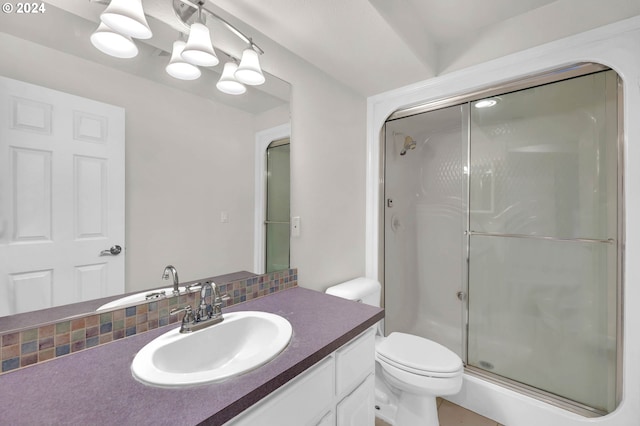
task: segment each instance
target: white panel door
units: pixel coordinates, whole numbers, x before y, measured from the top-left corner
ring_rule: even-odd
[[[124,109],[99,102],[7,78],[0,77],[0,316],[66,304],[124,292],[124,255],[100,255],[105,250],[124,245],[124,165],[125,145]]]

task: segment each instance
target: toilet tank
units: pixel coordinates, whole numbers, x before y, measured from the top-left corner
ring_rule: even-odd
[[[329,287],[326,291],[326,293],[343,298],[364,303],[373,306],[380,307],[381,286],[379,282],[373,279],[362,277],[361,277]]]

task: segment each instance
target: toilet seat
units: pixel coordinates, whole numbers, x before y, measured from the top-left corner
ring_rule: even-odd
[[[438,378],[448,378],[458,376],[462,373],[463,367],[461,360],[453,351],[435,342],[418,336],[393,331],[388,337],[379,340],[376,346],[376,356],[380,362],[384,362],[404,371],[422,376]]]

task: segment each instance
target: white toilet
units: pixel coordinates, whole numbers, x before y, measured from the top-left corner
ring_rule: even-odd
[[[459,356],[452,351],[437,343],[421,337],[405,333],[393,332],[388,337],[384,337],[379,323],[376,341],[376,416],[395,426],[439,426],[435,397],[457,394],[462,387],[463,364]],[[375,306],[380,306],[381,287],[377,281],[365,278],[358,278],[328,288],[325,293]]]

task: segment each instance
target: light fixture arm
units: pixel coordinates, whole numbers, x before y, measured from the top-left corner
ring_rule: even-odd
[[[176,16],[184,22],[185,18],[176,8],[176,2],[185,4],[195,8],[199,15],[203,10],[226,26],[231,32],[250,46],[254,50],[261,55],[265,53],[259,46],[254,43],[252,39],[248,37],[237,28],[226,20],[206,7],[205,1],[201,0],[194,1],[190,0],[174,0],[174,10],[176,10]]]

